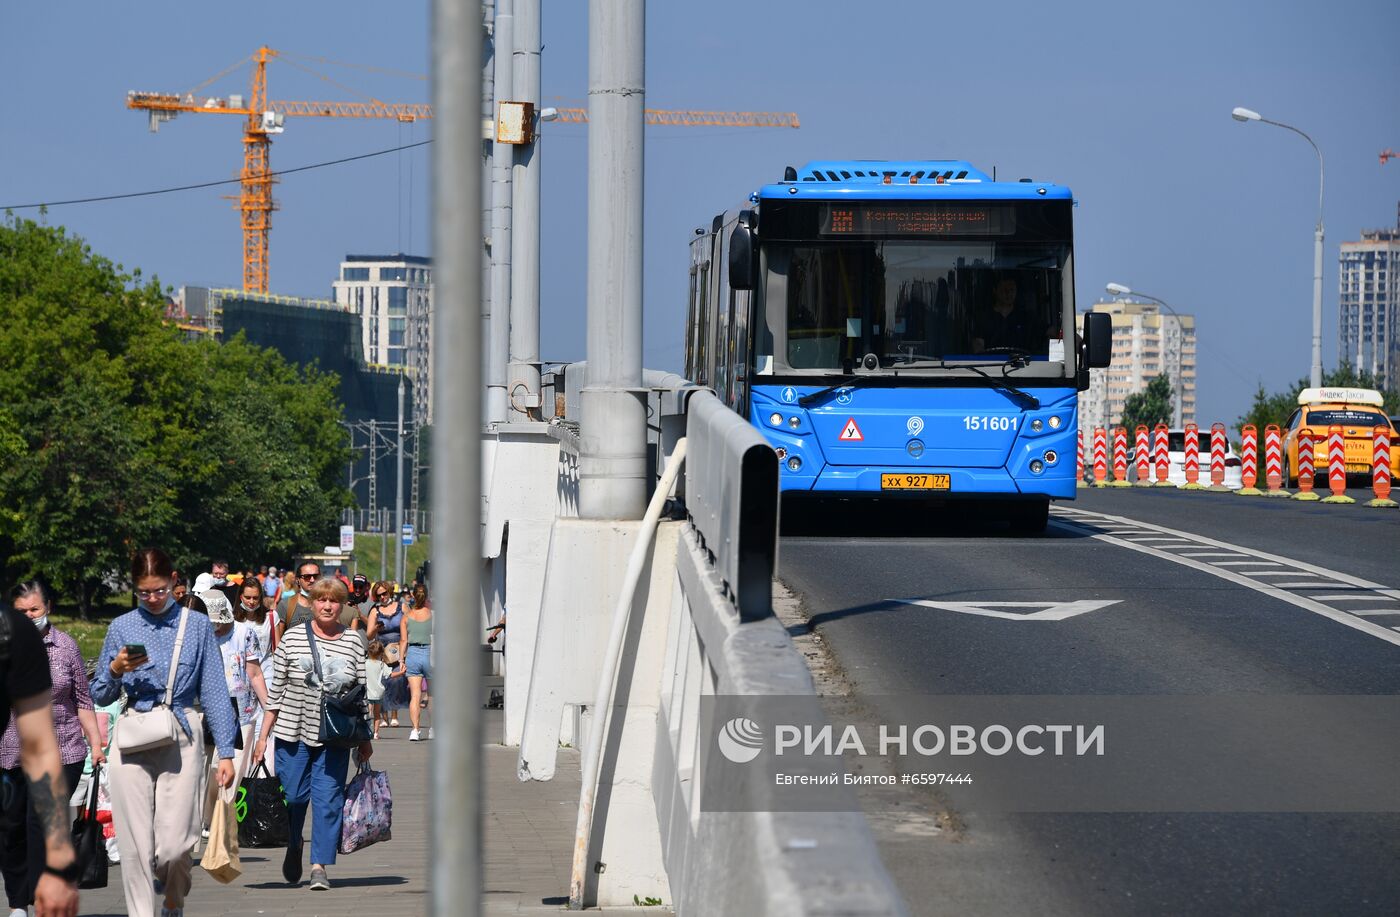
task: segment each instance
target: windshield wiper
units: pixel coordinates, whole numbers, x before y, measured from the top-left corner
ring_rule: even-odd
[[[848,373],[841,382],[800,397],[797,402],[799,406],[806,408],[836,390],[848,387],[854,388],[867,383],[874,378],[880,378],[876,375]]]
[[[962,368],[968,369],[989,382],[992,387],[1025,400],[1030,409],[1034,410],[1040,407],[1039,399],[999,378],[993,376],[973,365],[966,365]]]

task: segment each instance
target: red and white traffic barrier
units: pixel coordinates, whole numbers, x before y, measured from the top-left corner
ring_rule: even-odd
[[[1093,431],[1092,449],[1094,487],[1106,487],[1107,467],[1107,433],[1104,427],[1095,427]]]
[[[1111,486],[1120,487],[1131,486],[1127,478],[1127,432],[1125,427],[1118,426],[1113,429],[1112,451],[1114,479]]]
[[[1315,480],[1315,467],[1314,463],[1315,447],[1311,432],[1307,430],[1300,430],[1297,442],[1297,463],[1298,491],[1293,495],[1293,499],[1305,501],[1316,501],[1320,497],[1314,492]]]
[[[1374,498],[1365,505],[1375,508],[1396,508],[1400,505],[1389,498],[1391,487],[1390,444],[1390,429],[1384,425],[1377,425],[1373,429],[1372,482]]]
[[[1212,424],[1210,446],[1210,472],[1211,484],[1209,489],[1213,491],[1224,491],[1228,489],[1224,486],[1225,469],[1225,454],[1227,447],[1227,439],[1226,430],[1223,424],[1219,422]]]
[[[1265,431],[1265,474],[1268,497],[1284,497],[1290,495],[1283,488],[1283,456],[1281,431],[1277,424],[1267,424]]]
[[[1171,486],[1169,480],[1169,439],[1168,428],[1165,423],[1158,423],[1154,431],[1154,457],[1156,481],[1156,486]]]
[[[1135,429],[1135,448],[1134,452],[1136,469],[1136,477],[1135,486],[1144,487],[1151,486],[1150,475],[1151,459],[1149,447],[1149,433],[1146,425],[1137,425]]]
[[[1077,430],[1076,476],[1076,487],[1082,488],[1087,486],[1085,479],[1085,453],[1084,438],[1082,428]]]
[[[1328,483],[1331,493],[1321,501],[1328,503],[1355,503],[1354,499],[1346,495],[1345,436],[1342,425],[1329,425],[1327,439]]]
[[[1195,423],[1187,423],[1184,428],[1184,466],[1185,482],[1182,486],[1183,489],[1204,489],[1204,485],[1199,484],[1199,429]]]
[[[1242,438],[1241,442],[1242,480],[1242,489],[1236,492],[1243,495],[1259,495],[1263,494],[1256,486],[1258,475],[1258,444],[1257,427],[1252,424],[1246,424],[1241,428]]]

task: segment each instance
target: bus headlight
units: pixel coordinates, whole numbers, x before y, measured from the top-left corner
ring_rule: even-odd
[[[800,427],[801,422],[799,417],[793,416],[788,419],[788,424],[792,429],[796,429]]]
[[[775,412],[770,415],[770,423],[775,426],[781,426],[783,422],[783,416],[779,413]]]
[[[788,453],[786,448],[781,446],[775,447],[775,454],[779,461],[785,459]]]
[[[1044,466],[1041,460],[1032,460],[1029,465],[1030,470],[1032,473],[1039,474],[1044,470]]]
[[[1061,426],[1062,422],[1061,418],[1057,415],[1053,415],[1049,418],[1048,422],[1051,429],[1057,429]]]
[[[787,467],[790,472],[798,472],[802,467],[802,461],[800,457],[796,456],[792,456],[787,461]]]
[[[1044,458],[1045,464],[1053,465],[1057,463],[1058,459],[1058,454],[1054,450],[1050,450],[1045,453]]]
[[[1030,424],[1030,429],[1034,432],[1039,432],[1043,429],[1044,423],[1038,418],[1034,418]]]

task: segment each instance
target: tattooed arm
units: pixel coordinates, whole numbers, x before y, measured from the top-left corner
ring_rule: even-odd
[[[29,794],[34,816],[42,827],[46,849],[45,866],[60,871],[72,866],[76,857],[70,841],[68,818],[69,788],[65,785],[54,727],[49,692],[12,702],[21,744],[20,761],[28,781]],[[46,870],[41,877],[35,893],[35,917],[72,917],[77,914],[78,894],[75,882],[68,882]]]

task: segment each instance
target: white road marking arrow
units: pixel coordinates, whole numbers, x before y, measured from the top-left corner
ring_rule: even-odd
[[[1082,600],[1063,602],[945,602],[917,599],[890,599],[891,602],[982,616],[1014,620],[1050,621],[1061,620],[1101,609],[1116,604],[1120,604],[1122,600]],[[1035,611],[1013,611],[996,609],[1040,609]]]

